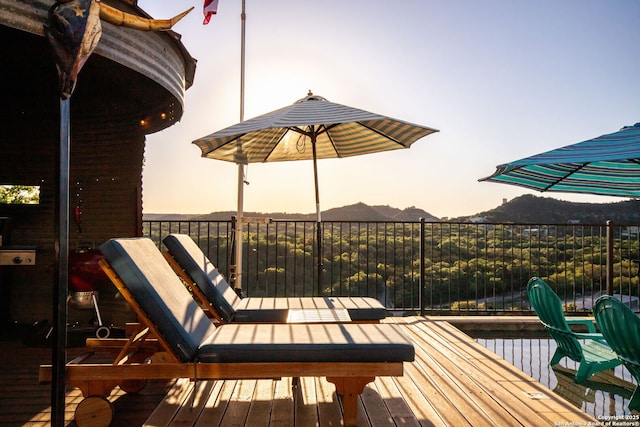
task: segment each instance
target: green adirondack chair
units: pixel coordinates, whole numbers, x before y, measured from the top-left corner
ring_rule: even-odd
[[[616,354],[609,346],[601,333],[596,333],[593,321],[589,319],[576,319],[566,318],[563,311],[561,300],[548,284],[539,278],[535,277],[529,280],[527,287],[528,295],[532,307],[538,316],[545,328],[556,342],[557,348],[550,362],[552,366],[558,364],[565,356],[580,364],[573,381],[579,383],[597,372],[615,367],[621,363]],[[569,325],[586,325],[588,333],[574,332]]]
[[[611,296],[606,295],[599,298],[594,305],[594,314],[597,324],[610,346],[617,354],[619,358],[640,385],[640,318],[625,304],[618,299]],[[628,406],[629,410],[640,409],[640,386],[637,386],[634,391],[630,399]]]

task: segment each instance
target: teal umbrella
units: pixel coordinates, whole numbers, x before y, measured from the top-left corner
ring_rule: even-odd
[[[625,197],[640,197],[640,122],[632,126],[626,126],[616,132],[608,134],[498,166],[494,174],[479,181],[485,181],[511,184],[540,191],[546,191],[589,194]],[[613,294],[613,240],[608,230],[607,235],[607,293]]]
[[[609,196],[632,197],[640,197],[640,122],[632,126],[625,126],[619,131],[508,163],[497,166],[496,171],[490,176],[479,180],[483,181],[505,183],[540,191],[545,191],[592,194]]]

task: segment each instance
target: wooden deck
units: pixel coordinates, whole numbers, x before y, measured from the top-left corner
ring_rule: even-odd
[[[445,320],[420,317],[387,318],[387,322],[398,322],[414,342],[416,350],[416,362],[405,364],[405,376],[396,378],[379,378],[367,386],[360,399],[359,422],[362,426],[532,426],[587,425],[597,421],[477,343]],[[291,379],[247,381],[209,381],[194,383],[184,380],[151,383],[138,396],[115,392],[111,396],[116,412],[113,425],[183,426],[187,425],[226,426],[341,426],[340,400],[335,397],[333,385],[322,378],[301,378],[294,400]],[[4,363],[1,368],[0,393],[0,425],[47,425],[50,417],[49,386],[37,385],[37,364],[47,362],[48,350],[23,347],[11,350],[2,345]],[[72,425],[73,409],[81,398],[78,390],[69,390],[68,395],[68,425]]]

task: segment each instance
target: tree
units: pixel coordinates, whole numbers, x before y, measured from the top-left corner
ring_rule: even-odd
[[[2,185],[0,188],[0,203],[5,204],[39,204],[39,189],[37,186],[15,185]]]

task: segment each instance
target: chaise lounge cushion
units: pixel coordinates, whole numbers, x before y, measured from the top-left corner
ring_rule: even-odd
[[[181,234],[171,234],[162,240],[170,253],[200,289],[225,321],[244,322],[253,323],[257,322],[278,323],[286,322],[289,309],[331,308],[346,309],[352,321],[366,321],[379,320],[386,317],[386,309],[380,302],[373,298],[367,297],[292,297],[260,298],[252,297],[240,299],[215,267],[189,235]]]
[[[217,312],[225,322],[229,322],[233,320],[236,313],[235,307],[241,300],[216,267],[215,267],[189,235],[173,234],[166,237],[163,242],[171,254],[197,285]]]
[[[248,297],[240,300],[235,308],[234,322],[243,322],[254,323],[258,322],[277,323],[286,323],[289,310],[300,309],[346,309],[352,321],[380,320],[386,316],[386,310],[377,300],[367,297],[274,297]]]
[[[211,363],[246,362],[383,362],[413,361],[414,357],[414,346],[396,325],[386,324],[313,324],[309,325],[293,324],[261,324],[227,324],[218,328],[215,333],[205,340],[199,350],[197,356],[199,361]]]
[[[99,248],[105,258],[127,286],[140,306],[155,325],[160,325],[164,337],[183,362],[193,360],[199,345],[205,338],[214,332],[215,327],[187,291],[182,282],[164,259],[155,244],[149,239],[131,238],[133,239],[112,239],[103,244]],[[173,312],[173,316],[166,315]]]

